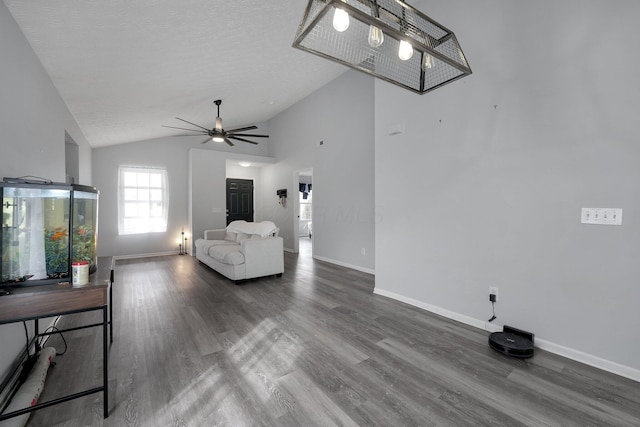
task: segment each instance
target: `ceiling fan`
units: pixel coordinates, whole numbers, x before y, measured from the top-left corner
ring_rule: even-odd
[[[220,116],[220,106],[223,100],[215,100],[214,103],[217,107],[217,115],[214,128],[209,129],[178,117],[175,118],[182,121],[198,128],[199,129],[193,129],[161,125],[164,127],[189,131],[195,133],[176,135],[174,136],[189,136],[206,135],[209,137],[202,142],[202,145],[210,141],[217,142],[224,142],[230,146],[235,146],[230,140],[235,140],[249,143],[257,145],[259,143],[243,138],[246,137],[268,138],[268,135],[252,134],[246,134],[241,132],[258,129],[258,127],[254,125],[228,130],[224,130],[222,124],[222,120]]]

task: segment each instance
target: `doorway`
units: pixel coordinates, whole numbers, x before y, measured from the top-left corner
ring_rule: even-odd
[[[313,222],[313,169],[307,169],[296,172],[294,176],[295,182],[294,188],[297,194],[294,199],[295,207],[295,217],[294,229],[297,233],[298,238],[296,240],[297,252],[302,256],[313,258],[313,252],[314,233]]]
[[[247,179],[242,179],[226,178],[226,195],[227,225],[236,220],[244,220],[248,222],[253,222],[254,218],[253,199],[253,180]]]
[[[69,134],[65,130],[65,173],[66,177],[65,182],[68,184],[79,183],[79,149],[78,145]]]

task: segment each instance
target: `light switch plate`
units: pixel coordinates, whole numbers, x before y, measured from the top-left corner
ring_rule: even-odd
[[[609,225],[622,225],[622,220],[623,208],[582,208],[581,217],[581,223],[586,224]]]

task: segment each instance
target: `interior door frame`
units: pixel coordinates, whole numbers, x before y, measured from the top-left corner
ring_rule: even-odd
[[[299,253],[299,221],[300,210],[299,195],[299,178],[301,174],[310,173],[312,177],[312,183],[315,187],[315,178],[312,167],[296,170],[293,172],[293,193],[292,191],[290,202],[293,206],[293,231],[294,235],[293,242],[293,253]],[[312,233],[311,239],[312,249],[312,255],[314,252],[314,237],[315,233]],[[313,223],[314,212],[312,209],[312,221]]]

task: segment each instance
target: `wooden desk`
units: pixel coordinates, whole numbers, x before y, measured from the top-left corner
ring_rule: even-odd
[[[0,296],[0,324],[34,320],[36,335],[36,351],[39,351],[37,336],[50,335],[82,329],[101,326],[103,330],[103,386],[96,387],[9,413],[0,415],[0,421],[57,404],[98,392],[104,392],[104,418],[108,418],[108,361],[107,354],[108,344],[107,337],[109,324],[111,324],[111,343],[113,339],[112,301],[112,287],[114,276],[114,260],[110,257],[99,257],[98,262],[98,270],[89,277],[89,283],[85,285],[73,286],[68,282],[60,284],[14,288],[12,295]],[[103,322],[51,332],[38,334],[38,323],[39,319],[61,315],[65,315],[98,310],[103,310]]]

